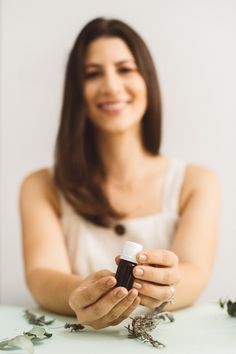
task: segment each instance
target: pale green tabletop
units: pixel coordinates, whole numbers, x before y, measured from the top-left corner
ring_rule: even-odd
[[[175,322],[171,323],[164,323],[160,325],[151,333],[153,337],[164,343],[166,347],[162,349],[155,348],[136,339],[127,339],[127,330],[123,327],[132,321],[128,320],[117,326],[97,331],[88,328],[79,333],[71,332],[62,328],[55,328],[50,331],[54,334],[51,338],[43,340],[40,344],[35,346],[34,351],[35,354],[51,354],[94,353],[98,354],[111,353],[153,353],[161,350],[162,353],[171,354],[193,354],[197,353],[202,354],[236,354],[236,318],[229,317],[225,309],[221,309],[217,303],[211,304],[197,305],[191,308],[174,312]],[[4,306],[0,306],[0,340],[12,337],[20,334],[31,329],[32,325],[28,324],[23,314],[24,309],[20,307]],[[72,318],[47,313],[47,316],[57,320],[50,327],[58,327],[62,326],[67,322],[74,322]],[[5,351],[9,353],[19,354],[24,352],[18,349],[13,351]],[[38,314],[46,314],[46,311],[34,310]]]

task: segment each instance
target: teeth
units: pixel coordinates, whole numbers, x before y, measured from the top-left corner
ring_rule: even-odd
[[[101,108],[108,110],[118,110],[123,109],[126,105],[126,103],[124,102],[121,102],[117,103],[113,103],[101,104]]]

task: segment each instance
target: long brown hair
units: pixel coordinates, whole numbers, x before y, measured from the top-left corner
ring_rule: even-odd
[[[145,81],[147,89],[147,108],[142,121],[142,138],[144,148],[153,155],[159,155],[161,136],[161,97],[155,67],[147,46],[143,40],[130,26],[119,20],[114,19],[96,18],[87,24],[82,30],[76,39],[68,60],[65,77],[64,92],[60,123],[55,148],[55,160],[54,179],[57,186],[64,197],[73,207],[76,212],[97,225],[106,226],[112,225],[114,221],[124,216],[116,211],[110,204],[101,185],[107,175],[96,148],[94,136],[95,131],[86,114],[85,104],[83,96],[84,66],[87,47],[92,41],[100,37],[118,37],[125,41],[135,59],[140,72]]]

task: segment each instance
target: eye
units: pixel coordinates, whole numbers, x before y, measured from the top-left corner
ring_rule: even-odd
[[[92,72],[88,72],[84,74],[84,78],[87,79],[93,79],[97,77],[101,76],[101,72],[97,71],[92,71],[94,72],[90,71]]]
[[[129,73],[137,70],[135,69],[137,68],[125,67],[120,67],[118,71],[123,74]]]

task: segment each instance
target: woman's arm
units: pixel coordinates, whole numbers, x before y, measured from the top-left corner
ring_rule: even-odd
[[[165,296],[165,299],[171,296],[171,288],[173,285],[176,289],[176,303],[169,306],[169,309],[176,309],[193,304],[201,293],[206,285],[211,271],[214,257],[218,232],[220,203],[220,191],[219,182],[216,176],[211,172],[204,168],[195,166],[189,166],[186,175],[185,187],[183,189],[184,201],[180,213],[180,217],[177,228],[170,251],[162,250],[147,250],[138,254],[139,265],[134,268],[135,286],[138,290],[141,298],[141,303],[152,308],[158,306]],[[144,254],[147,260],[141,260],[139,257]],[[142,275],[137,274],[138,269],[143,271]]]
[[[180,218],[174,239],[172,245],[171,250],[176,253],[179,259],[179,267],[181,280],[176,287],[176,303],[173,307],[177,308],[193,304],[195,302],[206,286],[212,269],[216,248],[219,230],[220,208],[221,201],[220,184],[218,179],[212,172],[205,168],[194,166],[190,166],[186,176],[189,195],[180,213]]]
[[[41,170],[27,177],[22,184],[20,195],[20,209],[22,230],[25,271],[26,282],[36,301],[44,308],[64,314],[69,314],[73,313],[68,303],[69,295],[81,282],[81,277],[72,274],[69,261],[66,250],[64,238],[60,224],[60,209],[56,191],[50,176],[47,170]]]
[[[21,188],[20,203],[26,280],[31,292],[38,303],[43,307],[49,310],[63,314],[75,314],[79,319],[80,323],[92,326],[94,328],[98,329],[117,324],[129,316],[138,305],[140,301],[137,290],[132,289],[128,292],[125,288],[115,287],[116,281],[113,273],[108,270],[101,270],[90,275],[84,279],[82,277],[72,274],[66,248],[63,234],[60,223],[60,215],[59,204],[53,183],[47,171],[45,170],[33,174],[25,179]]]

